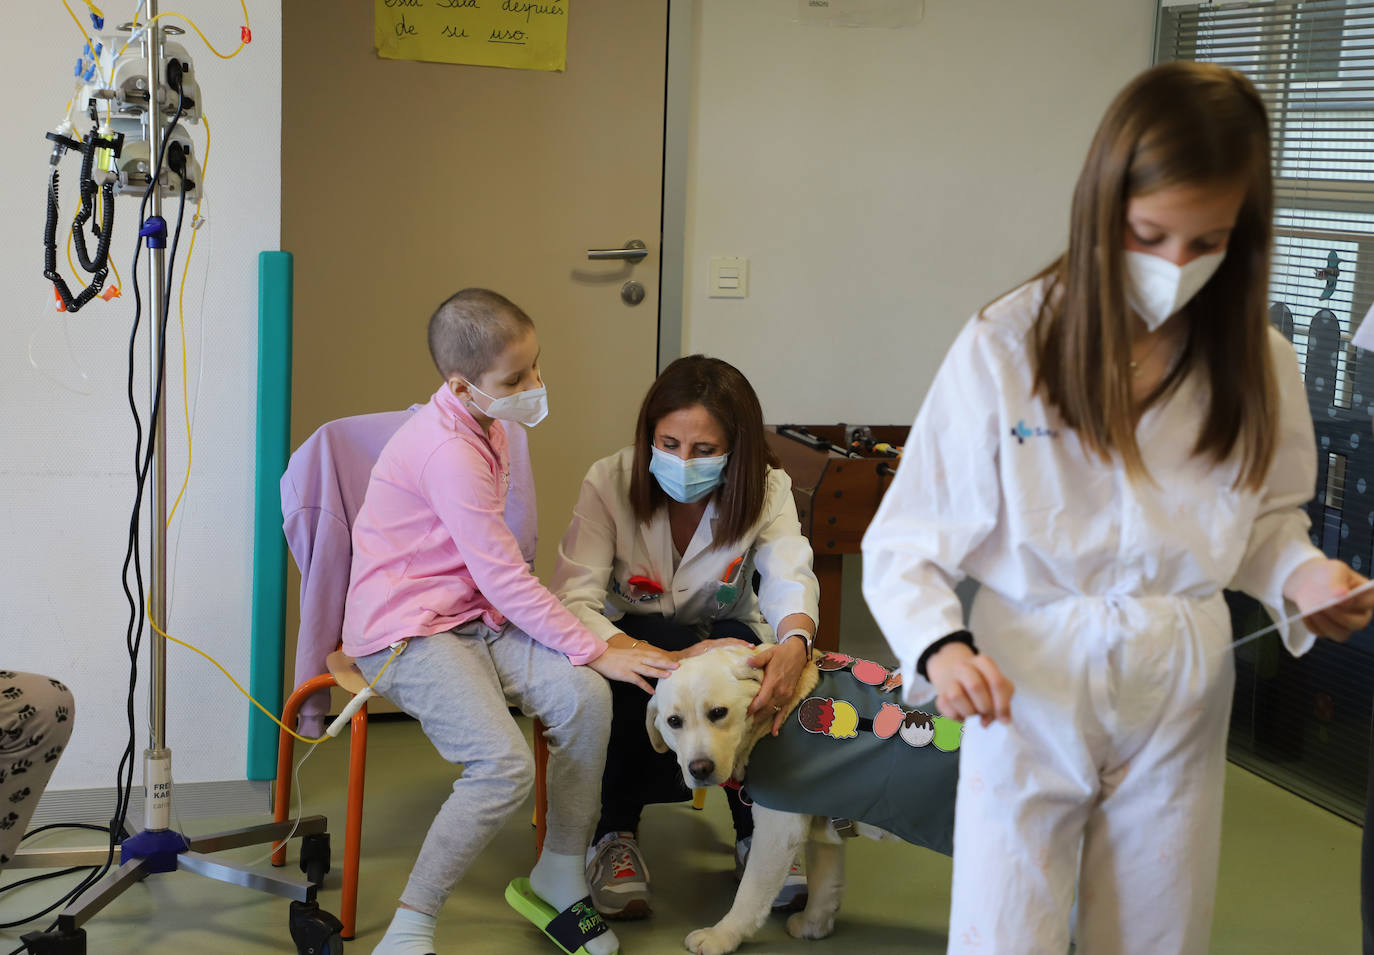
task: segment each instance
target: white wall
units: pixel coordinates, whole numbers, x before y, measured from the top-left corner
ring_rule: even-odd
[[[971,313],[1053,259],[1066,241],[1071,188],[1096,123],[1116,89],[1150,62],[1156,0],[1053,0],[1044,4],[1003,0],[925,0],[925,21],[910,29],[824,27],[796,23],[798,0],[697,0],[683,352],[707,352],[739,365],[759,391],[768,421],[909,423],[948,345]],[[750,258],[750,295],[744,300],[707,298],[708,259],[715,254]]]
[[[26,92],[6,103],[6,150],[0,154],[0,281],[6,300],[0,338],[0,602],[3,609],[0,667],[41,671],[71,685],[77,701],[75,734],[50,789],[112,786],[124,732],[127,608],[119,580],[132,497],[133,426],[125,400],[126,352],[133,311],[130,269],[138,199],[117,199],[114,254],[126,286],[122,300],[93,303],[69,319],[53,312],[50,286],[43,280],[41,239],[49,145],[42,136],[58,122],[72,87],[72,67],[84,42],[60,3],[8,4],[9,74]],[[204,647],[247,682],[249,649],[256,354],[256,255],[279,246],[280,164],[280,5],[274,0],[249,2],[254,41],[235,59],[221,62],[191,34],[185,38],[199,76],[214,138],[207,179],[206,224],[200,234],[186,290],[190,388],[196,407],[193,479],[169,539],[179,543],[169,631]],[[177,782],[244,779],[247,704],[224,678],[191,652],[169,645],[167,734]],[[223,51],[237,46],[241,16],[238,3],[189,0],[179,5]],[[169,481],[176,491],[186,467],[178,352],[171,362]],[[134,781],[141,780],[148,684],[141,682],[137,705],[139,762]],[[74,209],[76,161],[69,155],[64,166],[64,220]],[[136,394],[147,401],[146,340],[141,340]],[[136,4],[122,0],[103,7],[112,18],[127,19]],[[59,251],[60,268],[71,280],[64,253]],[[188,211],[181,255],[190,237]]]

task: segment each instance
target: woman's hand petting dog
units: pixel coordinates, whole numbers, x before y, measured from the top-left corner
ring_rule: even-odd
[[[619,648],[609,645],[603,654],[585,664],[607,679],[636,684],[651,695],[655,692],[643,677],[658,679],[668,676],[679,665],[668,653],[649,645],[643,644],[632,648]]]
[[[771,736],[777,735],[787,715],[784,708],[792,698],[803,669],[808,663],[807,649],[804,640],[790,639],[781,644],[770,644],[748,660],[750,665],[764,670],[764,677],[760,689],[749,706],[748,713],[751,717],[772,712]]]
[[[990,725],[994,719],[1011,722],[1010,702],[1015,689],[1012,682],[1005,677],[990,657],[976,653],[966,644],[952,641],[933,654],[926,663],[926,671],[938,694],[936,704],[942,714],[953,719],[964,720],[980,715],[983,727]]]

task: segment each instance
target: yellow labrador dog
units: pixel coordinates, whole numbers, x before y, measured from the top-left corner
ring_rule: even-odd
[[[748,665],[756,649],[726,646],[685,660],[669,677],[660,680],[648,707],[646,725],[651,743],[657,752],[675,751],[687,786],[706,787],[743,777],[753,746],[769,732],[773,713],[752,720],[745,712],[761,685],[762,671]],[[699,955],[723,955],[734,951],[761,927],[799,849],[805,842],[809,893],[806,909],[789,917],[786,930],[796,938],[824,938],[832,932],[844,883],[842,840],[826,818],[772,810],[756,803],[753,808],[755,831],[746,869],[730,911],[715,926],[694,931],[685,938],[686,949]],[[818,674],[815,666],[807,666],[786,709],[790,713],[816,686]],[[864,836],[894,838],[873,827],[858,824]]]

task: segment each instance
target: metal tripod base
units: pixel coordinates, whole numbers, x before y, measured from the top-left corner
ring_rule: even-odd
[[[248,846],[275,843],[292,836],[328,838],[326,816],[303,817],[298,824],[290,820],[241,828],[188,840],[174,832],[140,833],[125,840],[122,864],[85,891],[62,911],[53,932],[30,933],[21,937],[31,955],[87,955],[83,924],[133,885],[156,873],[182,869],[216,880],[293,900],[291,919],[293,937],[299,923],[323,938],[341,932],[341,925],[330,914],[319,911],[315,901],[318,883],[307,877],[260,871],[212,857],[212,853]],[[36,850],[17,854],[9,867],[51,867],[104,864],[109,848]],[[328,867],[327,841],[321,850],[323,865],[311,873],[321,880]],[[301,950],[323,952],[329,948],[315,947]]]

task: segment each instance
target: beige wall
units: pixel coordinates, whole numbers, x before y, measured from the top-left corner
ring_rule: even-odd
[[[655,350],[666,5],[635,0],[584,0],[572,8],[567,71],[541,72],[379,59],[373,50],[372,4],[293,0],[284,6],[282,246],[296,254],[292,440],[296,446],[327,419],[424,403],[440,384],[425,343],[425,326],[435,306],[458,288],[475,285],[497,289],[528,311],[537,326],[552,409],[549,422],[528,433],[539,488],[540,571],[546,578],[588,465],[629,442],[639,401],[654,375]],[[586,261],[585,249],[621,244],[631,236],[647,240],[650,255],[640,264]],[[622,301],[619,287],[631,276],[644,284],[648,296],[637,308]],[[289,657],[298,623],[294,604],[287,623]],[[293,569],[288,591],[294,599],[298,582]]]

